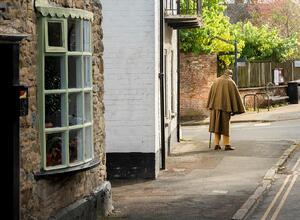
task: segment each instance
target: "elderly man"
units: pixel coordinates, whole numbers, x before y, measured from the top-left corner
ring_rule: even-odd
[[[209,94],[207,105],[207,107],[210,111],[210,117],[209,132],[214,132],[214,138],[215,150],[221,150],[220,141],[222,134],[223,138],[223,142],[225,146],[225,150],[234,150],[235,148],[231,146],[230,142],[229,133],[229,125],[231,116],[236,114],[240,114],[245,112],[245,108],[240,97],[239,92],[235,83],[232,79],[232,70],[226,70],[224,74],[216,79],[212,85]]]

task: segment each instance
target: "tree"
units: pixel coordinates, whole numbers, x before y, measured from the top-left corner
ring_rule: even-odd
[[[215,38],[217,36],[222,38],[228,41],[234,41],[235,37],[232,32],[232,26],[230,22],[228,17],[224,15],[225,6],[223,5],[224,1],[216,0],[203,0],[203,11],[202,16],[203,22],[203,26],[204,27],[190,30],[184,30],[180,31],[180,48],[183,52],[204,53],[234,52],[234,46],[230,44],[226,43]],[[223,68],[230,65],[233,61],[234,57],[232,56],[224,56],[220,57],[220,64]],[[240,51],[243,46],[243,42],[239,41],[238,47]]]
[[[295,33],[285,37],[280,35],[278,30],[275,28],[271,28],[267,25],[254,26],[251,22],[240,22],[236,24],[231,24],[228,17],[224,15],[225,6],[219,4],[224,1],[211,1],[205,0],[203,6],[203,27],[195,29],[180,31],[180,48],[182,52],[205,53],[234,52],[234,46],[216,38],[219,37],[228,42],[233,42],[235,39],[238,43],[239,56],[248,60],[271,60],[280,62],[289,59],[293,59],[297,53],[297,34]],[[234,60],[234,56],[221,56],[220,59],[219,67],[223,68],[232,64]]]
[[[235,27],[236,33],[239,39],[243,40],[244,44],[244,47],[241,52],[241,57],[242,57],[250,61],[254,60],[258,61],[267,60],[272,60],[278,62],[282,62],[292,58],[295,54],[297,50],[297,39],[295,35],[287,38],[282,38],[276,29],[270,31],[269,27],[265,26],[257,27],[252,25],[251,22],[243,23],[239,22]]]
[[[280,35],[285,38],[297,37],[300,43],[300,1],[298,0],[272,0],[274,1],[269,1],[265,3],[256,3],[249,5],[249,11],[251,15],[251,22],[258,26],[264,25],[268,25],[269,29],[274,29],[274,28],[278,30]],[[300,44],[299,42],[297,51],[293,57],[296,58],[300,58]]]
[[[299,1],[291,0],[274,0],[267,3],[257,3],[249,5],[249,9],[251,16],[252,14],[251,22],[256,25],[261,26],[266,24],[270,27],[278,29],[281,36],[284,37],[290,37],[296,33],[300,33],[300,5]]]

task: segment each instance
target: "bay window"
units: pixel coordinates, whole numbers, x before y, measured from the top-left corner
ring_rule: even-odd
[[[41,112],[40,122],[42,154],[42,166],[44,170],[54,170],[72,167],[84,164],[92,160],[94,156],[93,143],[93,132],[92,69],[91,20],[80,18],[42,16],[39,19],[38,33],[39,37],[39,105]]]

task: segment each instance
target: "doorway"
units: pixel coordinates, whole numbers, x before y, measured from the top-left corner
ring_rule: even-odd
[[[20,193],[19,182],[20,178],[19,145],[19,96],[18,92],[19,88],[19,43],[8,43],[0,41],[0,49],[1,53],[0,58],[1,74],[5,87],[5,91],[7,91],[10,96],[6,98],[5,108],[7,112],[5,112],[10,122],[6,131],[5,135],[5,142],[3,143],[8,143],[8,147],[4,148],[4,155],[7,155],[7,158],[10,158],[8,167],[9,167],[8,173],[9,179],[9,186],[11,186],[11,181],[12,183],[13,190],[12,188],[13,195],[12,196],[13,200],[9,208],[13,212],[9,214],[14,218],[11,219],[16,220],[20,219],[20,207],[19,203],[20,197]]]

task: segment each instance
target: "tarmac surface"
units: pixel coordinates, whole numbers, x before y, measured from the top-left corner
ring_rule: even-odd
[[[291,153],[299,151],[295,144],[300,138],[300,105],[290,105],[256,113],[251,112],[232,117],[232,123],[240,123],[232,125],[232,143],[237,149],[233,151],[217,151],[208,148],[208,139],[207,122],[190,122],[188,126],[182,126],[183,140],[172,147],[172,153],[167,159],[166,170],[160,171],[158,178],[154,180],[111,180],[114,211],[108,219],[172,219],[176,220],[203,219],[212,219],[221,220],[231,219],[235,216],[240,216],[246,210],[241,208],[257,190],[263,181],[273,168],[271,176],[276,174],[275,164],[283,164]],[[249,212],[253,209],[253,205],[247,208]],[[288,151],[293,145],[295,150]],[[281,158],[286,154],[285,161]],[[268,139],[263,137],[269,135]]]
[[[275,176],[275,180],[274,183],[268,192],[258,204],[256,209],[251,214],[248,219],[255,220],[265,220],[269,219],[286,220],[291,220],[300,219],[300,208],[299,204],[300,192],[300,180],[299,176],[300,172],[300,150],[298,152],[292,155],[290,160],[286,164]]]
[[[230,121],[233,123],[257,122],[272,122],[276,121],[300,119],[300,104],[294,104],[292,105],[287,105],[275,108],[271,107],[269,111],[266,109],[260,109],[260,111],[259,112],[255,111],[249,111],[243,114],[237,115],[232,116]],[[206,118],[206,119],[198,121],[197,120],[193,120],[182,123],[180,124],[183,126],[204,125],[210,124],[209,123],[209,118]]]

